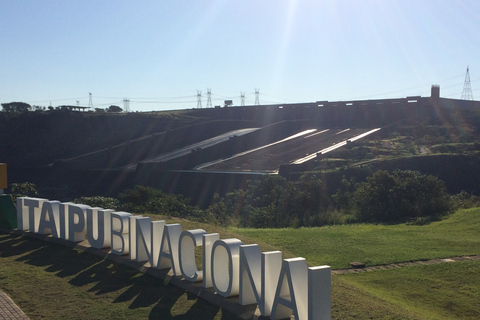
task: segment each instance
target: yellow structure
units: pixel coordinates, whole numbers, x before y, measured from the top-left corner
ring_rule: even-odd
[[[4,163],[0,163],[0,189],[5,189],[8,187],[7,180],[7,165]]]

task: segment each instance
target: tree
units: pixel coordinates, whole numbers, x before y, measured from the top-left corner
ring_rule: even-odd
[[[116,210],[120,209],[119,201],[116,199],[111,197],[97,196],[93,196],[89,197],[82,197],[74,199],[73,202],[75,203],[88,205],[92,207],[100,207],[106,209],[112,209]]]
[[[341,211],[344,213],[349,214],[352,212],[354,205],[353,197],[353,193],[357,184],[354,177],[352,177],[348,181],[344,175],[341,181],[341,188],[337,189],[336,193],[332,197],[333,207],[337,210]]]
[[[114,105],[112,105],[107,108],[107,112],[118,113],[123,112],[123,109],[118,106]]]
[[[392,175],[385,171],[378,171],[372,176],[358,186],[354,193],[354,198],[357,215],[360,221],[369,222],[390,222],[403,221],[422,217],[430,219],[437,219],[451,212],[452,207],[449,195],[446,192],[445,183],[434,176],[421,174],[420,172],[407,170],[408,171],[395,170]]]
[[[10,196],[13,202],[16,203],[16,199],[19,197],[28,197],[37,196],[38,192],[34,183],[26,182],[22,182],[24,183],[11,183],[10,186]]]
[[[4,112],[26,112],[32,109],[31,105],[23,102],[12,102],[8,103],[3,103],[1,104]]]
[[[189,204],[190,199],[184,199],[182,195],[166,194],[162,192],[163,191],[150,187],[136,185],[133,189],[127,189],[118,195],[121,202],[122,209],[130,212],[141,213],[160,214],[158,215],[172,216],[185,218],[195,211],[196,217],[200,216],[199,210]]]
[[[241,224],[246,227],[284,227],[289,226],[293,211],[290,205],[293,201],[294,193],[294,186],[284,178],[278,175],[265,175],[260,179],[249,183],[246,190],[242,213],[242,219]]]
[[[295,216],[301,226],[318,226],[325,223],[325,218],[321,216],[326,210],[330,202],[324,183],[314,175],[303,175],[296,186],[296,191],[294,194]]]

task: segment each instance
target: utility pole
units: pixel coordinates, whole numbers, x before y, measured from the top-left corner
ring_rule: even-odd
[[[124,108],[124,112],[129,113],[130,111],[130,100],[128,98],[124,98],[123,101]]]
[[[197,109],[201,109],[202,107],[202,103],[201,101],[202,97],[202,93],[201,95],[202,91],[201,90],[197,90]]]
[[[465,78],[464,85],[461,98],[463,100],[474,100],[472,91],[471,86],[469,71],[469,67],[467,65],[467,69]]]
[[[207,88],[207,103],[206,108],[212,108],[213,106],[212,107],[211,94],[211,88]]]
[[[255,88],[255,105],[260,105],[259,97],[260,91],[260,89],[259,88]]]
[[[92,93],[89,93],[89,103],[88,107],[91,109],[93,109],[93,108]]]

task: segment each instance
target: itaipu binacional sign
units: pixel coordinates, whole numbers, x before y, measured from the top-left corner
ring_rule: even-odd
[[[19,197],[17,201],[17,217],[18,229],[41,234],[49,234],[53,237],[75,242],[87,240],[91,247],[99,249],[109,248],[112,255],[127,255],[132,260],[150,263],[151,268],[171,269],[174,275],[190,282],[203,282],[203,288],[213,288],[216,293],[223,297],[239,296],[240,305],[257,304],[261,315],[276,319],[290,318],[292,311],[296,319],[331,319],[331,270],[329,266],[308,267],[305,258],[282,259],[281,251],[261,252],[258,245],[245,245],[238,239],[221,239],[218,233],[208,233],[202,229],[182,231],[180,224],[168,224],[164,221],[153,221],[149,218],[81,204],[26,197]],[[203,260],[201,271],[197,266],[195,260],[195,247],[202,247]]]

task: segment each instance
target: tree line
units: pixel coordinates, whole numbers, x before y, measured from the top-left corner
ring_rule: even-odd
[[[207,209],[203,210],[190,204],[190,199],[177,194],[167,194],[155,188],[143,186],[138,186],[122,191],[116,198],[99,196],[76,198],[74,202],[100,207],[142,214],[156,214],[169,217],[176,217],[226,226],[261,228],[311,227],[327,225],[355,223],[402,223],[423,224],[442,219],[452,213],[454,209],[480,206],[480,198],[465,192],[452,196],[446,192],[445,183],[432,175],[425,175],[417,171],[403,170],[395,170],[394,172],[378,171],[363,182],[357,182],[343,178],[341,187],[331,196],[327,194],[325,184],[314,175],[304,175],[300,180],[293,182],[277,175],[266,175],[258,180],[250,181],[245,189],[239,189],[229,193],[222,197],[216,194],[213,201]],[[38,192],[32,183],[14,183],[10,187],[12,197],[23,196],[37,196]]]
[[[454,209],[480,206],[480,198],[464,191],[454,196],[447,194],[444,182],[432,175],[425,175],[417,171],[397,170],[391,173],[379,170],[363,182],[357,182],[343,178],[341,188],[332,195],[328,195],[325,184],[314,175],[304,175],[299,181],[289,181],[279,175],[265,175],[261,179],[249,182],[246,188],[233,191],[222,197],[216,194],[213,201],[207,209],[203,210],[190,204],[190,200],[178,194],[167,194],[155,188],[144,186],[138,186],[122,191],[116,198],[99,196],[76,198],[74,202],[93,206],[138,213],[156,214],[169,217],[177,217],[226,226],[261,228],[310,227],[351,223],[403,223],[422,224],[441,219],[452,213]],[[35,185],[28,183],[15,183],[10,186],[12,197],[23,196],[37,196]]]
[[[203,210],[190,204],[190,200],[181,195],[167,194],[152,187],[140,186],[125,190],[115,198],[97,197],[76,198],[75,202],[136,213],[148,213],[189,219],[226,226],[261,228],[309,227],[350,223],[405,223],[422,224],[441,219],[457,208],[479,205],[478,197],[464,193],[452,197],[446,192],[445,183],[432,175],[425,175],[417,171],[403,170],[396,170],[391,173],[379,170],[363,182],[357,182],[343,178],[341,187],[332,195],[328,195],[326,185],[314,174],[306,174],[297,181],[290,181],[278,175],[265,175],[261,179],[249,182],[246,188],[233,191],[222,197],[216,194],[213,201],[207,209]]]
[[[37,106],[33,106],[27,103],[23,102],[12,102],[8,103],[3,103],[1,104],[3,112],[12,113],[22,113],[30,111],[55,111],[53,110],[69,111],[74,110],[78,106],[63,105],[55,107],[51,106],[47,107]],[[112,105],[106,108],[95,108],[94,111],[97,112],[102,112],[119,113],[124,111],[120,106]]]

